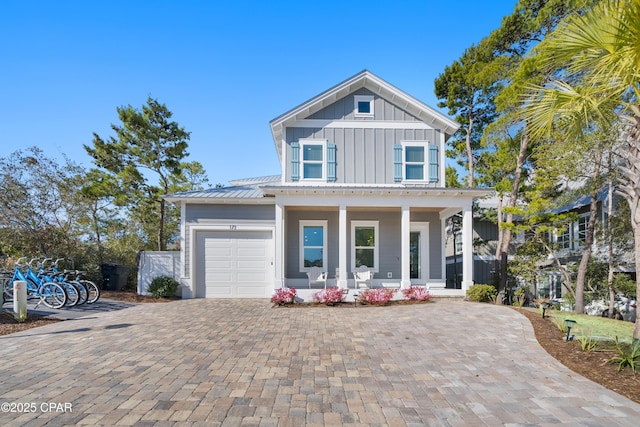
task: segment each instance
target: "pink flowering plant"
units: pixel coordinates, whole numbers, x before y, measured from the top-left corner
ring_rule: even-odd
[[[275,290],[274,294],[271,299],[272,303],[280,305],[290,304],[294,303],[295,299],[297,295],[297,290],[294,288],[280,288]]]
[[[387,303],[393,298],[397,291],[393,289],[381,288],[377,288],[375,289],[367,289],[361,292],[358,298],[358,302],[365,303],[373,303],[382,304]]]
[[[323,289],[313,294],[312,297],[314,301],[325,304],[330,305],[341,302],[343,298],[343,289],[336,287],[329,288]]]
[[[409,300],[418,301],[430,301],[431,296],[428,290],[424,287],[414,286],[410,287],[402,290],[403,296],[404,294],[405,299]]]

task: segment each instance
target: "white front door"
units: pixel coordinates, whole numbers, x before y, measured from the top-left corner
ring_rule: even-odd
[[[422,285],[426,284],[429,277],[429,252],[428,254],[429,241],[428,230],[429,222],[412,222],[410,228],[410,277],[412,285]]]

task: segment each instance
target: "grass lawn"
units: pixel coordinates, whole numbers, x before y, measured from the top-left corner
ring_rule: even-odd
[[[553,318],[555,322],[562,326],[564,325],[564,320],[568,319],[576,321],[575,325],[571,330],[571,334],[577,337],[583,336],[587,337],[602,338],[614,340],[617,336],[620,342],[631,342],[634,328],[634,323],[595,316],[591,316],[584,314],[579,314],[555,310],[547,310],[546,315]],[[567,329],[562,329],[565,333]]]

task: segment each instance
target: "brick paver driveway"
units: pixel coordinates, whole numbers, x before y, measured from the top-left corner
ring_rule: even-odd
[[[163,304],[145,304],[113,312],[101,313],[0,338],[0,401],[3,405],[0,425],[162,425],[287,426],[318,425],[463,426],[531,425],[640,426],[640,405],[587,380],[559,364],[536,343],[529,321],[510,308],[454,301],[439,301],[432,304],[379,307],[272,308],[266,300],[190,300]]]

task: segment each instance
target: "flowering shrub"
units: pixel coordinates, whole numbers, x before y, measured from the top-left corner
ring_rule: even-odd
[[[280,288],[275,290],[274,294],[271,299],[271,302],[276,304],[280,304],[280,305],[293,303],[297,294],[297,290],[294,288]]]
[[[320,303],[332,304],[337,303],[342,301],[343,297],[343,288],[333,287],[335,288],[327,288],[313,294],[313,300]]]
[[[411,286],[411,287],[402,290],[403,295],[407,300],[422,301],[428,301],[431,297],[429,291],[424,287]]]
[[[381,288],[379,289],[367,289],[363,291],[358,297],[358,301],[364,303],[386,303],[390,301],[394,296],[397,290],[391,289]]]

